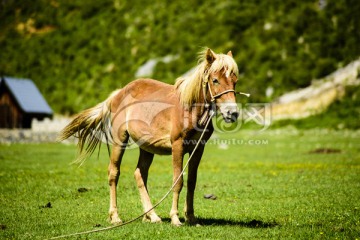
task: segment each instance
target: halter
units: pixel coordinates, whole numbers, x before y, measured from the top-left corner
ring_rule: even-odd
[[[215,95],[212,92],[208,81],[203,81],[202,90],[203,88],[203,93],[205,104],[205,108],[201,118],[200,118],[199,122],[198,122],[200,126],[204,125],[204,123],[208,121],[209,116],[213,117],[212,116],[215,114],[210,114],[211,112],[215,112],[215,101],[216,99],[224,94],[231,92],[234,92],[234,94],[245,95],[246,97],[250,97],[250,95],[249,93],[237,92],[235,90],[231,89],[229,89]],[[210,94],[211,100],[210,98],[211,104],[208,103],[206,97],[206,88],[208,88]]]
[[[208,81],[203,81],[203,92],[205,104],[207,104],[206,95],[206,86],[208,87],[211,99],[210,101],[213,103],[215,102],[216,98],[217,98],[229,92],[234,92],[234,94],[245,95],[246,97],[250,97],[250,95],[249,93],[237,92],[235,90],[231,89],[229,89],[215,95],[213,95]]]
[[[213,94],[210,87],[209,83],[207,83],[207,84],[211,98],[211,102],[215,102],[216,98],[220,97],[221,96],[226,93],[230,92],[234,92],[236,94],[235,90],[231,89],[226,90],[218,94],[214,95]]]

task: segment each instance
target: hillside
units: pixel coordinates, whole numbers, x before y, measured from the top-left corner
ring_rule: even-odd
[[[56,113],[71,114],[102,101],[111,91],[124,85],[134,79],[139,67],[149,60],[175,56],[171,61],[159,61],[150,77],[172,83],[175,79],[196,64],[196,56],[201,47],[208,46],[219,52],[225,52],[231,49],[239,66],[241,74],[238,90],[252,93],[252,101],[270,101],[288,91],[308,86],[312,79],[319,79],[354,60],[360,56],[360,20],[358,16],[360,9],[360,2],[356,0],[268,1],[238,0],[220,1],[211,0],[203,1],[131,1],[109,0],[98,1],[64,0],[41,0],[37,1],[8,0],[0,2],[0,44],[1,48],[0,67],[0,75],[15,76],[33,79]],[[272,94],[265,95],[267,89],[273,89]]]
[[[360,84],[360,59],[353,62],[322,79],[314,80],[311,85],[305,88],[286,93],[277,99],[272,104],[272,119],[276,120],[285,119],[299,119],[304,118],[324,112],[334,102],[338,100],[346,100],[353,91],[352,89],[356,89]],[[355,95],[352,100],[358,100]],[[355,103],[353,107],[358,107]]]

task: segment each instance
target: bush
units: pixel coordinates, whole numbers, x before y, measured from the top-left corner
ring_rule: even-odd
[[[219,52],[226,52],[232,50],[241,72],[239,89],[252,93],[252,102],[272,100],[265,97],[265,90],[269,85],[275,89],[273,97],[277,97],[284,92],[309,85],[312,79],[322,77],[355,59],[360,55],[360,27],[358,15],[360,11],[360,2],[353,0],[327,0],[325,6],[320,8],[315,1],[286,1],[256,2],[251,0],[239,1],[233,0],[221,2],[215,0],[186,2],[182,1],[167,2],[156,0],[150,2],[109,0],[99,1],[43,1],[8,0],[1,2],[0,43],[2,47],[0,62],[0,75],[16,76],[33,79],[55,111],[61,113],[74,113],[103,100],[109,93],[133,80],[136,70],[149,59],[169,55],[179,55],[178,59],[173,62],[158,64],[154,76],[164,82],[173,83],[175,79],[195,65],[197,52],[204,46],[208,46]]]

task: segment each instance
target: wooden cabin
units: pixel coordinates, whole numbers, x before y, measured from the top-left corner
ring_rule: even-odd
[[[28,79],[21,79],[9,77],[0,77],[0,128],[31,128],[31,124],[33,119],[43,120],[45,118],[52,118],[54,113],[34,83]]]

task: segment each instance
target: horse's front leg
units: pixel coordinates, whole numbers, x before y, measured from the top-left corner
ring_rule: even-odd
[[[194,193],[196,185],[197,176],[197,172],[200,161],[204,150],[204,145],[199,145],[199,147],[194,153],[192,157],[190,160],[188,168],[187,190],[187,192],[186,201],[184,210],[186,222],[187,222],[192,225],[198,224],[197,223],[197,219],[195,218],[194,211]]]
[[[183,186],[183,176],[180,176],[181,172],[182,172],[183,158],[183,144],[182,139],[172,143],[172,153],[173,175],[173,184],[179,178],[178,182],[175,185],[173,189],[173,198],[172,207],[170,213],[171,223],[176,226],[181,226],[181,221],[180,223],[178,209],[179,196]]]

